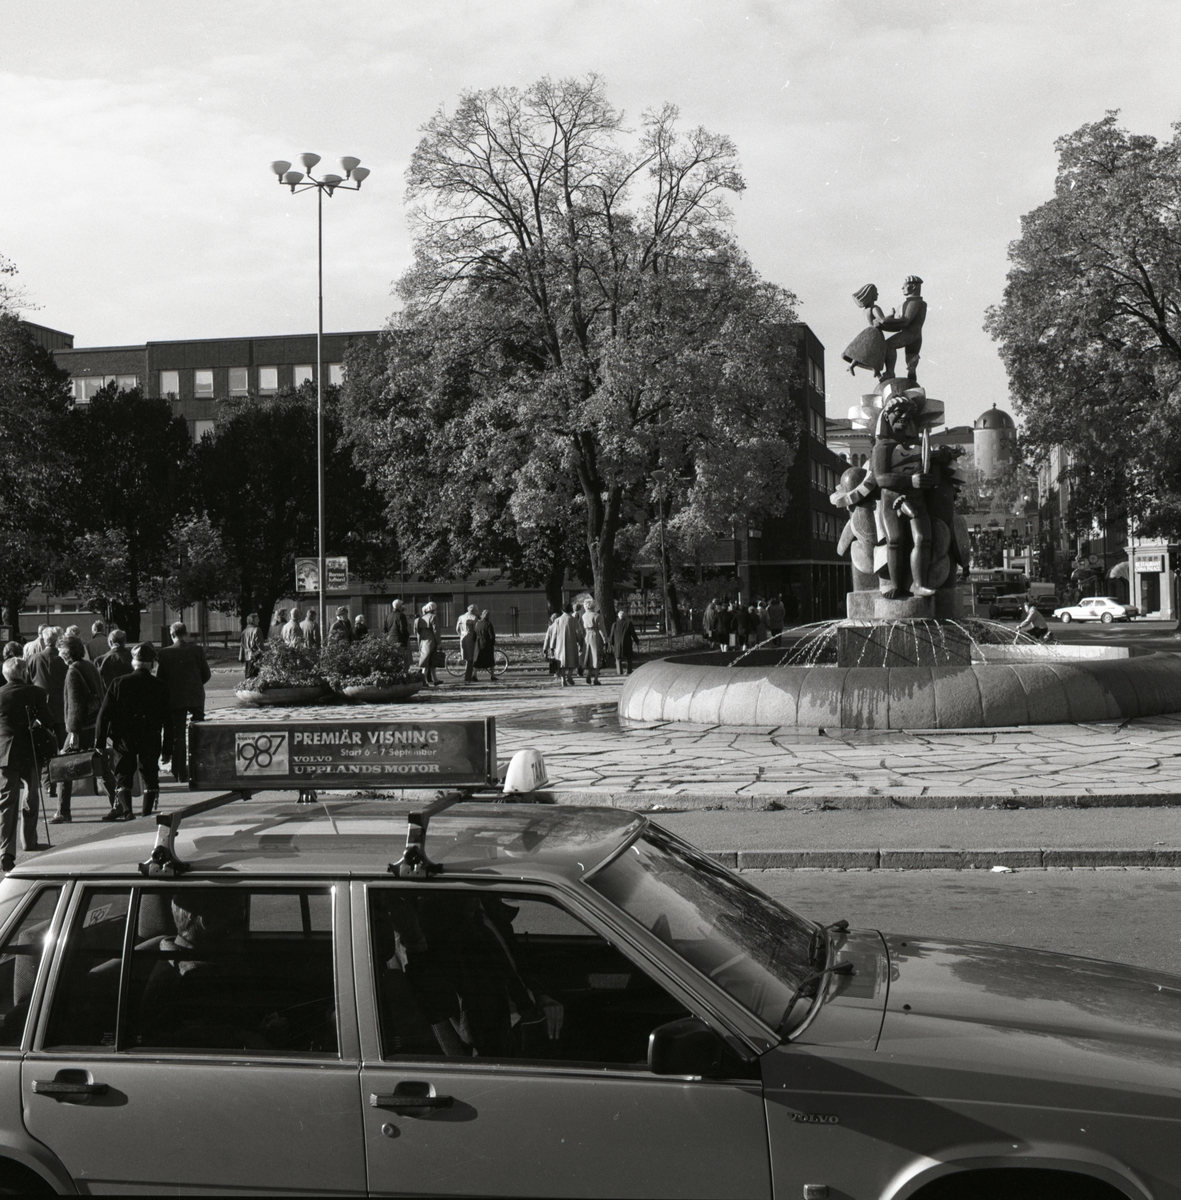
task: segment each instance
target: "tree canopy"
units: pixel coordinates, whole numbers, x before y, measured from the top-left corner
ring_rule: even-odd
[[[1054,196],[1022,219],[1021,237],[1009,247],[1011,266],[1002,303],[989,311],[986,328],[1000,344],[1017,410],[1025,419],[1024,442],[1041,455],[1056,444],[1071,451],[1073,495],[1077,518],[1088,521],[1108,507],[1124,505],[1142,533],[1181,537],[1181,122],[1168,142],[1123,130],[1114,111],[1101,120],[1084,126],[1056,142],[1059,164]]]
[[[661,466],[680,482],[677,499],[705,527],[724,528],[733,514],[781,512],[798,426],[785,394],[795,346],[783,330],[795,320],[791,294],[760,279],[730,234],[727,198],[745,188],[731,140],[700,128],[681,131],[672,105],[645,113],[634,136],[593,77],[463,93],[455,113],[438,112],[427,124],[407,172],[416,260],[398,286],[406,307],[392,319],[382,379],[365,387],[363,425],[352,429],[354,446],[380,439],[417,462],[369,470],[396,509],[410,502],[405,489],[430,482],[417,501],[437,510],[413,532],[425,566],[436,549],[461,566],[469,551],[467,531],[479,529],[494,555],[509,543],[523,556],[578,529],[600,606],[613,603],[621,528],[650,518],[655,498],[650,472]],[[349,404],[359,407],[350,372]]]
[[[139,640],[141,607],[158,589],[158,579],[172,571],[169,556],[176,519],[186,508],[187,470],[192,449],[185,420],[174,416],[169,400],[145,397],[139,387],[119,391],[113,383],[99,390],[87,405],[73,408],[67,422],[69,445],[78,467],[79,486],[73,492],[74,523],[79,535],[70,552],[71,566],[82,593],[89,593],[97,610],[126,630],[130,641]]]
[[[66,544],[71,516],[69,500],[75,483],[74,465],[67,450],[64,426],[69,397],[68,374],[56,366],[52,354],[37,343],[13,311],[0,311],[0,601],[14,636],[19,633],[19,611],[32,588],[40,583]],[[5,301],[0,287],[0,310]]]

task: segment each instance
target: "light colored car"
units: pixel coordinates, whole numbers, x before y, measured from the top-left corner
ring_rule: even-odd
[[[312,806],[254,801],[165,819],[175,843],[154,849],[150,825],[124,826],[23,863],[0,884],[0,1182],[8,1192],[702,1197],[1031,1198],[1042,1200],[1181,1197],[1181,977],[1055,954],[828,927],[798,915],[644,817],[607,809],[463,804],[416,823],[394,802],[340,799]]]
[[[1107,624],[1117,621],[1129,621],[1140,613],[1136,606],[1124,604],[1110,597],[1087,597],[1080,600],[1077,604],[1055,609],[1053,615],[1064,623],[1075,621],[1100,621]]]

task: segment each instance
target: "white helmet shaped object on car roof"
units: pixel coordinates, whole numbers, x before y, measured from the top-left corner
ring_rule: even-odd
[[[548,784],[548,776],[543,756],[538,750],[530,748],[518,751],[511,759],[505,776],[503,790],[505,794],[532,792]]]

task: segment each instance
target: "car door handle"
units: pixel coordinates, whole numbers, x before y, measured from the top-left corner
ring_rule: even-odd
[[[393,1093],[369,1093],[370,1107],[391,1109],[395,1111],[405,1111],[447,1108],[453,1106],[453,1097],[449,1095],[437,1095],[433,1085],[423,1083],[398,1084]]]
[[[44,1080],[33,1080],[32,1089],[34,1093],[53,1097],[95,1095],[105,1095],[108,1091],[108,1085],[104,1083],[93,1083],[78,1081]]]

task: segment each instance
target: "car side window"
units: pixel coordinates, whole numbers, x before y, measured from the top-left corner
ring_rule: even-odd
[[[532,896],[438,888],[370,888],[369,908],[383,1058],[462,1056],[506,1060],[645,1066],[649,1033],[659,1025],[689,1015],[684,1006],[602,937],[558,904]]]
[[[39,968],[49,945],[48,934],[61,892],[60,885],[42,889],[27,909],[0,949],[0,1047],[16,1047],[20,1045]]]
[[[198,885],[172,889],[144,889],[140,899],[135,943],[131,952],[125,1023],[127,1049],[204,1052],[246,1051],[282,1056],[335,1055],[338,1049],[331,916],[331,891],[327,888],[261,889]]]
[[[83,892],[67,935],[66,946],[56,984],[43,1046],[47,1049],[67,1049],[84,1048],[113,1052],[115,1048],[121,959],[131,893],[129,889],[86,887]]]
[[[43,1049],[158,1050],[207,1053],[248,1051],[279,1056],[336,1055],[338,1050],[330,888],[255,889],[197,884],[118,890],[86,888],[71,925],[52,1003]],[[129,912],[134,920],[129,945],[127,935]]]

